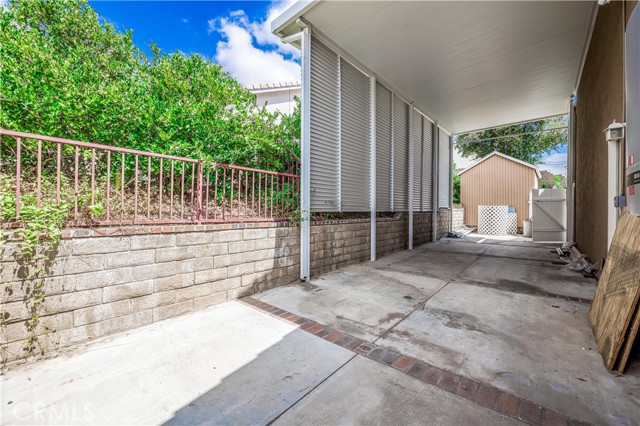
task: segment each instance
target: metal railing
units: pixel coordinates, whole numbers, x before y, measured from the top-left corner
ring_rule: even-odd
[[[2,147],[0,161],[0,190],[15,191],[15,215],[19,220],[25,200],[40,207],[45,203],[67,204],[69,208],[68,224],[77,226],[102,225],[203,223],[287,220],[299,207],[299,175],[270,171],[155,153],[0,129],[0,135],[11,137],[15,142],[15,146]],[[1,138],[3,144],[7,138]]]

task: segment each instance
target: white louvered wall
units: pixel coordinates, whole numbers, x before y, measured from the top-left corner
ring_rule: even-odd
[[[376,86],[376,187],[376,207],[377,211],[386,212],[392,211],[391,206],[391,187],[392,181],[391,177],[392,147],[392,92],[379,83]]]
[[[371,88],[369,76],[315,37],[311,38],[310,120],[311,192],[311,210],[321,212],[343,211],[348,212],[362,212],[370,210],[371,108]],[[413,211],[433,211],[433,122],[382,83],[377,82],[375,86],[376,94],[375,112],[376,148],[376,210],[380,212],[408,212],[409,187],[410,137],[413,141]],[[438,163],[439,190],[437,194],[439,207],[449,207],[451,162],[449,149],[450,137],[443,129],[438,129],[440,137]],[[413,114],[413,128],[409,128],[409,114]]]
[[[413,170],[414,174],[413,185],[413,211],[421,211],[422,177],[422,153],[423,145],[422,141],[423,137],[423,115],[416,110],[412,108],[413,118],[412,140],[413,152]]]
[[[338,197],[339,97],[338,55],[316,39],[312,37],[311,60],[310,114],[311,158],[310,176],[311,196],[311,207],[312,211],[329,212],[339,211]]]
[[[409,105],[394,94],[393,99],[393,203],[393,211],[400,212],[408,211],[408,198],[409,148],[408,144],[409,140]]]
[[[438,183],[439,187],[438,198],[438,207],[443,208],[448,208],[449,204],[451,179],[451,163],[449,146],[450,144],[450,136],[440,128],[439,131],[439,145],[438,172],[439,176]]]
[[[423,121],[423,141],[422,162],[423,166],[422,181],[422,202],[421,211],[432,211],[432,195],[433,163],[433,123],[425,117]]]
[[[352,65],[341,58],[340,68],[341,80],[340,84],[341,120],[341,177],[340,181],[341,189],[341,210],[355,212],[369,210],[370,186],[370,117],[371,111],[369,78]]]

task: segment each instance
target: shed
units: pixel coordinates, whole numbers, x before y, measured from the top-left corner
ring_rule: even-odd
[[[465,224],[469,226],[477,226],[478,218],[478,205],[506,205],[515,207],[517,215],[518,227],[522,227],[524,219],[529,217],[529,195],[532,189],[538,189],[538,180],[541,176],[539,169],[535,166],[504,154],[495,151],[458,173],[460,177],[461,202],[465,208]]]

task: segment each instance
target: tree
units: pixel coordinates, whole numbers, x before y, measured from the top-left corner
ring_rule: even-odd
[[[455,163],[453,163],[452,171],[453,189],[453,205],[457,205],[461,204],[460,193],[460,187],[461,181],[460,177],[457,172],[457,167]]]
[[[153,58],[148,58],[134,45],[132,32],[120,33],[110,24],[99,19],[97,13],[83,0],[31,0],[27,1],[13,1],[1,9],[0,22],[0,76],[2,83],[0,90],[0,126],[8,129],[215,161],[255,167],[277,169],[282,166],[282,154],[298,146],[291,134],[299,131],[299,123],[281,119],[279,113],[270,113],[256,105],[255,97],[219,66],[196,55],[185,55],[179,51],[168,55],[152,45]],[[1,150],[9,149],[3,144]]]
[[[546,119],[500,127],[482,131],[463,134],[457,136],[457,149],[464,158],[481,158],[495,151],[499,152],[532,164],[540,163],[546,154],[550,154],[566,143],[567,137],[567,116],[559,116]]]

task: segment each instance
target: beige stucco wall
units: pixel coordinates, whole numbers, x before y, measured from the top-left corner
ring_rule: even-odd
[[[294,111],[295,105],[295,97],[301,97],[301,87],[296,88],[291,88],[279,90],[260,92],[255,93],[258,106],[262,106],[266,104],[266,109],[270,112],[275,112],[277,111],[286,114],[290,114]]]
[[[576,242],[581,251],[589,255],[594,264],[607,256],[607,179],[608,173],[607,154],[607,144],[604,139],[603,131],[614,119],[619,122],[624,122],[624,26],[637,2],[614,1],[598,8],[598,14],[580,81],[577,96],[576,170],[575,193],[575,236]]]

